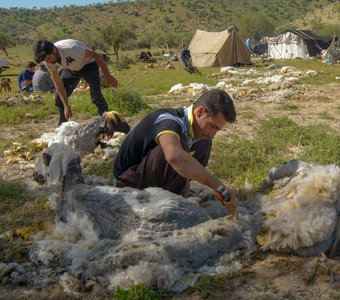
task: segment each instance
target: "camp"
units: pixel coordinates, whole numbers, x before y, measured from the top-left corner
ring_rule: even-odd
[[[273,59],[302,58],[314,57],[319,54],[320,54],[322,50],[327,49],[329,45],[328,39],[317,35],[312,32],[308,30],[292,30],[290,29],[283,32],[277,36],[268,38],[268,56]]]
[[[221,32],[210,32],[199,30],[196,31],[190,43],[189,48],[194,66],[199,67],[224,66],[240,64],[251,64],[251,53],[250,51],[244,42],[240,37],[235,27],[232,26]]]

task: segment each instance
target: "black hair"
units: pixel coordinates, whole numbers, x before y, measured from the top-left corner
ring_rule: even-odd
[[[219,112],[223,112],[222,113],[224,117],[227,122],[234,122],[236,119],[236,112],[233,101],[229,95],[225,91],[217,89],[213,89],[204,93],[194,102],[193,107],[194,109],[202,105],[206,106],[206,110],[209,115],[214,116]]]
[[[31,67],[35,67],[36,65],[36,63],[32,61],[30,61],[29,63],[28,61],[27,68]]]
[[[38,40],[33,46],[33,50],[34,60],[38,63],[42,62],[45,58],[47,55],[52,53],[55,47],[54,44],[47,40]]]

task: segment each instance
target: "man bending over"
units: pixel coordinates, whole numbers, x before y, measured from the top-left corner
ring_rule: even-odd
[[[216,134],[220,130],[229,122],[234,122],[236,118],[236,113],[233,102],[229,95],[221,90],[210,90],[202,95],[192,106],[175,109],[160,109],[149,114],[131,131],[122,144],[114,162],[114,175],[117,180],[117,187],[133,187],[141,189],[148,187],[160,187],[185,197],[189,197],[189,188],[190,180],[195,180],[202,184],[207,186],[216,191],[229,193],[230,199],[225,204],[228,211],[232,213],[236,210],[235,196],[224,185],[221,181],[205,169],[210,155],[212,140]]]
[[[118,87],[118,81],[111,74],[102,56],[91,50],[78,40],[69,39],[59,41],[54,44],[46,40],[39,40],[33,47],[34,58],[37,63],[44,62],[50,73],[56,89],[57,94],[55,99],[55,103],[60,113],[59,125],[72,117],[72,112],[71,107],[68,102],[68,98],[76,87],[82,77],[84,78],[89,85],[92,102],[96,105],[99,113],[101,115],[108,110],[108,105],[102,94],[101,89],[99,71],[98,65],[101,68],[109,83],[113,87]]]

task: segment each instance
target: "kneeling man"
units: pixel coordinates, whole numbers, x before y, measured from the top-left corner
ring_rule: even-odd
[[[128,135],[121,146],[114,163],[114,175],[117,180],[117,187],[133,187],[141,189],[149,187],[160,187],[185,197],[189,197],[189,188],[190,180],[194,180],[220,193],[229,194],[230,198],[225,204],[228,211],[232,213],[236,210],[235,196],[224,185],[221,181],[205,169],[209,158],[213,139],[218,131],[222,129],[228,122],[234,122],[236,118],[236,111],[232,100],[228,94],[221,90],[214,89],[206,92],[195,101],[193,105],[176,109],[167,108],[155,111],[146,116]]]

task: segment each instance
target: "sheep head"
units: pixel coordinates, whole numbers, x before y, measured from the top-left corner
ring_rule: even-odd
[[[121,116],[118,112],[114,111],[109,111],[111,112],[106,112],[103,114],[104,122],[104,131],[106,138],[110,138],[113,136],[114,132],[122,132],[127,134],[130,130],[130,127],[126,121],[123,116]]]
[[[68,163],[72,160],[76,159],[80,162],[80,155],[73,151],[71,147],[61,143],[54,143],[49,146],[38,160],[34,171],[33,176],[36,181],[41,184],[47,183],[49,185],[54,185],[65,176]]]

